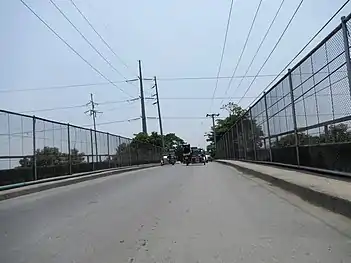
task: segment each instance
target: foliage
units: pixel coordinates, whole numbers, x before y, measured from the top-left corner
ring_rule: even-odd
[[[162,147],[162,136],[157,133],[158,132],[153,132],[149,135],[146,134],[141,132],[142,133],[135,134],[135,136],[132,141],[131,144],[142,143],[140,142],[144,143]],[[176,146],[184,144],[184,140],[179,137],[173,133],[169,133],[165,135],[164,136],[165,150],[167,151],[170,149],[176,148],[173,146]]]
[[[42,149],[37,149],[35,154],[36,156],[36,165],[39,166],[45,166],[58,165],[66,163],[69,161],[69,156],[67,153],[63,153],[56,147],[48,147],[46,146]],[[71,149],[71,158],[72,164],[76,164],[84,162],[84,153],[79,153],[78,149],[73,148],[75,149]],[[25,157],[21,159],[20,158],[19,163],[21,167],[29,167],[33,165],[33,157]]]
[[[245,110],[235,103],[230,102],[221,108],[225,109],[229,112],[229,116],[223,119],[216,120],[215,128],[216,134],[216,141],[219,141],[220,138],[233,127],[235,123],[242,119],[239,126],[243,125],[243,131],[251,131],[251,129],[254,129],[253,133],[254,132],[256,140],[256,144],[260,144],[259,136],[263,136],[262,128],[256,124],[256,122],[249,119],[245,114]],[[206,134],[208,142],[211,144],[207,146],[207,151],[214,154],[214,132],[212,127],[212,131]],[[239,131],[233,133],[234,138],[232,139],[237,140],[238,138],[235,137],[239,136],[239,140],[243,136],[241,128],[237,130]],[[245,134],[246,137],[251,136],[251,134]]]
[[[155,146],[157,147],[156,149],[158,154],[163,154],[161,153],[162,141],[162,136],[157,133],[158,132],[153,132],[149,135],[141,132],[137,134],[136,133],[134,138],[128,143],[124,143],[118,146],[116,150],[116,155],[112,158],[115,160],[119,158],[122,159],[127,160],[130,158],[136,158],[140,160],[150,158],[147,156],[155,152]],[[179,137],[173,133],[169,133],[164,135],[165,153],[171,149],[175,149],[175,156],[182,156],[182,152],[181,145],[184,144],[184,140]]]
[[[298,133],[298,139],[299,145],[313,145],[323,143],[331,143],[336,142],[334,143],[350,141],[351,137],[351,133],[348,129],[348,125],[343,123],[339,123],[341,124],[332,125],[325,127],[324,133],[316,136],[311,135],[304,133]],[[272,145],[274,147],[284,147],[295,146],[295,134],[289,134],[284,136],[283,136],[278,140],[273,142]]]

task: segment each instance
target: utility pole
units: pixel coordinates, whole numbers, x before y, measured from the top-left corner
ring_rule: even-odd
[[[139,72],[140,90],[141,107],[142,121],[142,129],[143,133],[147,134],[147,124],[146,120],[145,105],[144,93],[143,86],[142,68],[141,67],[141,60],[138,61],[139,65]]]
[[[101,112],[96,110],[95,106],[99,105],[98,104],[94,102],[93,95],[91,92],[90,97],[90,101],[85,105],[90,105],[91,107],[92,108],[88,110],[84,113],[89,113],[90,116],[92,116],[94,131],[95,146],[96,156],[96,162],[98,162],[98,151],[97,140],[96,123],[96,119],[97,113],[103,113]]]
[[[214,144],[215,152],[217,148],[216,133],[215,126],[215,122],[214,118],[219,116],[219,114],[211,113],[213,114],[206,114],[206,117],[211,117],[212,119],[212,127],[214,135]]]
[[[157,92],[152,96],[156,96],[156,102],[153,103],[153,105],[157,104],[158,112],[159,123],[160,133],[162,141],[162,150],[164,153],[164,146],[165,148],[164,141],[163,130],[161,114],[160,105],[158,89],[157,80],[155,75],[154,78],[154,84],[153,88],[155,88],[155,92]]]
[[[146,120],[147,120],[146,116],[145,107],[145,101],[143,85],[143,80],[147,80],[145,79],[143,79],[142,72],[141,64],[141,60],[138,60],[139,68],[139,74],[138,78],[134,79],[126,80],[127,83],[130,82],[138,81],[139,79],[140,87],[140,92],[141,110],[142,129],[143,134],[144,133],[147,134],[147,124]]]

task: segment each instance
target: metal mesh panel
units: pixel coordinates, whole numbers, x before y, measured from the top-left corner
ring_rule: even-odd
[[[108,158],[108,144],[107,133],[106,133],[98,131],[96,132],[97,154],[95,151],[95,155],[96,155],[99,162],[103,162],[107,160]]]
[[[92,139],[92,132],[88,129],[72,126],[69,127],[70,141],[71,165],[72,173],[88,171],[94,168],[93,164]]]
[[[98,131],[96,131],[96,138],[93,130],[43,119],[0,110],[0,185],[4,185],[46,178],[115,167],[125,166],[135,164],[143,164],[153,162],[158,162],[161,154],[161,148],[151,145],[143,143],[137,143],[130,139]]]
[[[351,82],[350,73],[347,69],[347,64],[350,60],[345,51],[345,41],[349,41],[346,51],[350,50],[351,34],[345,31],[345,25],[349,32],[351,28],[350,14],[347,21],[341,24],[306,57],[302,59],[299,63],[270,90],[251,107],[248,112],[251,117],[251,127],[246,127],[244,123],[249,115],[243,116],[234,126],[234,131],[229,131],[236,135],[235,139],[238,145],[238,153],[234,158],[243,158],[303,165],[336,170],[351,171],[351,166],[345,160],[351,156],[346,149],[351,149]],[[232,147],[236,148],[236,142]]]
[[[4,112],[0,112],[0,123],[3,125],[0,125],[0,170],[11,169],[17,167],[31,167],[30,163],[25,161],[25,156],[33,156],[33,119],[19,115],[14,115]]]
[[[35,154],[38,179],[56,176],[59,175],[65,175],[69,173],[68,139],[68,132],[67,125],[39,119],[35,119],[35,138],[36,152]]]
[[[289,79],[290,78],[286,77],[277,84],[267,95],[267,106],[269,122],[270,130],[270,134],[271,136],[287,132],[293,130],[292,110],[291,103],[291,99],[289,83]]]

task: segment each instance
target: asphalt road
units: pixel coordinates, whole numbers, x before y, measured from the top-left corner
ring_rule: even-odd
[[[321,262],[332,263],[351,262],[351,222],[347,219],[306,203],[298,198],[264,182],[241,174],[232,168],[215,163],[204,166],[200,165],[187,167],[180,164],[155,168],[113,176],[46,191],[0,202],[0,262],[65,263],[71,263],[168,262],[194,263],[201,262],[268,262]]]

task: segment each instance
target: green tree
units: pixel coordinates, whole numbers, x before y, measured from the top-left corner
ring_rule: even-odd
[[[143,143],[157,146],[162,147],[162,136],[156,132],[153,132],[149,135],[146,134],[142,132],[141,133],[135,134],[135,136],[132,141],[132,144],[140,143],[142,142]],[[184,144],[184,140],[176,135],[175,133],[169,133],[165,135],[164,136],[165,150],[168,150],[174,148],[174,145],[180,145]]]
[[[132,161],[149,160],[151,156],[149,155],[155,154],[158,150],[161,155],[162,140],[162,136],[155,132],[153,132],[149,135],[141,132],[134,135],[134,138],[128,143],[123,143],[117,147],[115,156],[113,156],[113,160],[117,161],[120,160],[130,160],[132,157]],[[173,133],[168,134],[164,135],[165,147],[166,152],[171,149],[175,149],[176,156],[182,156],[182,150],[181,146],[185,141]],[[160,156],[156,157],[159,158]]]
[[[305,133],[298,133],[298,145],[313,145],[323,143],[333,143],[349,141],[351,137],[351,133],[348,129],[348,125],[343,123],[326,126],[324,130],[324,133],[316,136],[309,135]],[[295,145],[295,134],[289,134],[284,136],[283,136],[278,140],[273,142],[272,147],[287,147]]]
[[[36,157],[36,165],[39,166],[47,166],[58,165],[66,163],[69,161],[69,156],[67,153],[63,153],[56,147],[48,147],[46,146],[42,149],[37,149],[35,153]],[[73,164],[76,164],[84,162],[84,153],[80,153],[77,149],[73,148],[75,149],[71,149],[71,159]],[[25,157],[21,159],[20,158],[19,163],[21,167],[28,167],[33,165],[33,157]]]
[[[223,119],[216,120],[215,128],[217,141],[228,131],[230,130],[237,121],[242,120],[243,129],[246,137],[251,137],[251,129],[255,129],[253,131],[256,136],[256,144],[260,143],[259,137],[263,135],[262,128],[256,124],[255,120],[251,121],[246,115],[244,115],[246,111],[238,105],[230,102],[222,107],[222,109],[226,109],[229,112],[229,116]],[[205,134],[207,137],[207,141],[210,142],[210,148],[213,149],[214,147],[214,134],[213,127],[211,132]],[[238,131],[240,139],[243,136],[241,128]],[[237,134],[238,133],[234,132],[234,141],[236,138]]]

